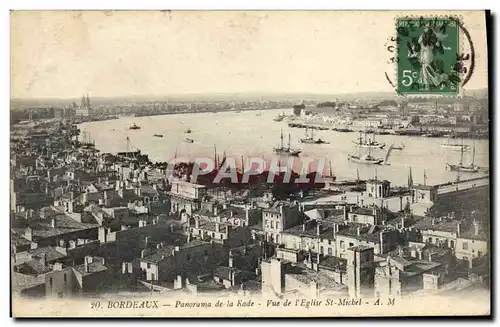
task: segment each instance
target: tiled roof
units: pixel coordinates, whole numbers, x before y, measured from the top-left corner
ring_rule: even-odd
[[[85,270],[85,265],[80,265],[72,268],[83,276],[87,276],[95,273],[104,271],[108,269],[108,268],[99,261],[92,261],[94,262],[88,264],[88,268],[89,270],[87,273]]]

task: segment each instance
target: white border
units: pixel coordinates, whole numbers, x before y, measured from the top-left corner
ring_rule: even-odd
[[[499,1],[488,0],[460,1],[447,1],[449,2],[430,0],[406,1],[356,1],[330,2],[315,0],[299,1],[295,0],[281,1],[262,0],[218,1],[214,0],[208,1],[194,0],[160,1],[143,0],[139,1],[122,0],[118,1],[88,0],[84,1],[61,1],[53,0],[39,1],[29,0],[7,1],[0,2],[1,32],[3,45],[0,52],[2,65],[2,86],[1,90],[2,102],[5,106],[1,112],[2,116],[0,120],[2,130],[8,135],[9,125],[9,89],[10,81],[9,72],[10,62],[9,39],[9,9],[35,10],[40,9],[140,9],[206,9],[244,9],[255,10],[259,9],[278,10],[290,9],[297,10],[348,10],[352,9],[359,10],[387,10],[391,9],[416,10],[469,9],[490,9],[498,14]],[[10,279],[8,267],[6,263],[10,261],[8,249],[9,244],[8,211],[8,191],[9,168],[6,157],[0,163],[3,172],[0,189],[5,200],[5,215],[2,219],[4,235],[0,253],[0,262],[4,263],[0,273],[5,285]],[[3,287],[2,310],[2,321],[12,325],[15,320],[9,319],[10,301],[10,292]],[[9,150],[8,136],[1,137],[1,145],[4,153],[8,156]],[[492,34],[495,38],[494,44],[498,44],[498,38],[497,27]],[[195,322],[183,321],[182,325],[199,324],[206,322]],[[339,321],[330,321],[337,325],[342,325],[347,323]],[[500,196],[498,194],[492,200],[498,204]],[[272,322],[289,325],[292,321]],[[496,221],[495,235],[499,234],[497,230],[500,222]],[[424,321],[425,324],[437,324],[438,322]],[[498,240],[495,246],[495,253],[498,253]],[[122,321],[105,323],[118,325]],[[258,324],[268,324],[272,321],[262,321]],[[489,92],[497,94],[497,87]],[[249,322],[238,321],[238,324],[249,324]],[[386,324],[386,321],[378,321],[379,324]],[[494,277],[498,277],[498,266]],[[498,78],[498,72],[495,72],[494,78]],[[491,218],[497,218],[496,211]],[[164,321],[160,323],[176,323],[174,322]],[[82,324],[82,322],[71,322],[75,324]],[[400,324],[401,320],[392,322]],[[497,17],[496,25],[500,24]],[[443,320],[438,323],[448,323]],[[498,50],[495,57],[495,60],[498,56]],[[495,121],[495,126],[500,128]],[[494,278],[498,284],[498,278]],[[496,183],[498,178],[494,178]]]

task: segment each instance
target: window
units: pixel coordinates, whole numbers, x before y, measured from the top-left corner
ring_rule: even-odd
[[[349,247],[353,247],[354,245],[354,243],[350,242],[349,245]]]
[[[215,238],[215,234],[216,233],[212,232],[212,238],[216,239]]]
[[[279,229],[280,227],[279,228],[280,224],[279,222],[276,222],[276,228]]]
[[[328,245],[331,245],[331,240],[328,240]]]
[[[274,229],[274,223],[272,220],[270,224],[272,229],[273,227]]]
[[[464,250],[468,250],[468,244],[469,243],[465,242],[464,241],[462,249]]]
[[[191,260],[191,256],[192,255],[188,254],[186,256],[187,261],[190,262]]]
[[[482,255],[482,251],[478,251],[477,254],[478,257],[481,257]]]
[[[451,240],[450,243],[450,247],[453,248],[455,247],[455,244],[453,240]]]
[[[345,247],[344,242],[345,241],[340,241],[340,247],[343,251]]]
[[[223,234],[220,234],[220,239],[222,240],[224,238]]]
[[[430,236],[428,239],[428,243],[432,243],[432,239]]]
[[[322,245],[320,248],[320,254],[324,254],[324,248]]]
[[[328,248],[328,255],[331,256],[332,256],[332,248]]]

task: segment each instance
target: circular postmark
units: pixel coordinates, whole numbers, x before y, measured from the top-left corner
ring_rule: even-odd
[[[396,18],[395,35],[389,37],[384,45],[388,54],[387,67],[385,74],[385,78],[399,95],[459,95],[462,89],[470,79],[474,71],[475,63],[475,57],[474,46],[470,34],[460,19],[456,17],[447,16],[441,17],[406,17]]]

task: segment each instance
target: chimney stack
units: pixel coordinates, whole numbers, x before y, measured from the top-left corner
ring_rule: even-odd
[[[51,221],[51,227],[54,228],[56,227],[56,222],[55,218],[52,218]]]
[[[306,225],[305,221],[302,225],[302,231],[305,232],[306,230]]]
[[[199,228],[199,218],[195,218],[195,228]]]
[[[460,236],[461,232],[461,223],[460,221],[457,225],[457,236]]]
[[[476,236],[479,235],[479,226],[476,220],[473,221],[474,233]]]
[[[233,268],[233,255],[231,250],[229,253],[229,261],[228,263],[230,268]]]
[[[360,236],[361,231],[361,227],[357,227],[357,236]]]
[[[316,228],[317,236],[320,236],[321,230],[321,226],[319,222],[318,221]]]
[[[401,228],[405,228],[405,219],[403,216],[401,219]]]

